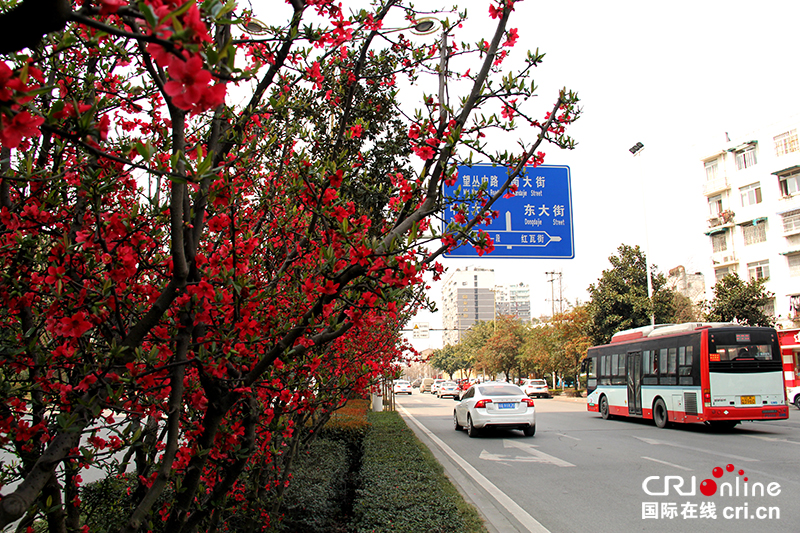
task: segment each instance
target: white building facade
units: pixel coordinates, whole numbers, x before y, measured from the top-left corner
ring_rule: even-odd
[[[709,289],[726,274],[736,273],[745,281],[755,278],[766,278],[765,288],[774,294],[773,303],[764,311],[774,316],[780,325],[791,327],[792,321],[800,313],[800,145],[798,138],[800,119],[796,118],[764,128],[741,139],[735,139],[720,146],[702,159],[705,177],[703,191],[708,203],[708,226],[705,233],[709,238],[713,276],[708,284]]]
[[[445,278],[442,291],[443,344],[457,344],[465,332],[478,322],[491,321],[502,315],[513,315],[525,322],[531,322],[531,291],[529,285],[522,283],[510,285],[495,285],[495,274],[493,269],[470,266],[453,270]]]
[[[443,341],[445,345],[458,343],[464,333],[474,324],[481,321],[492,321],[495,316],[495,279],[494,270],[470,266],[465,268],[458,268],[448,274],[444,281],[442,295],[443,329],[444,327]]]

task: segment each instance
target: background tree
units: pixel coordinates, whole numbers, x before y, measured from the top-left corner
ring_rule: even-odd
[[[459,345],[464,354],[474,362],[474,369],[477,374],[481,374],[488,375],[495,371],[488,365],[491,363],[483,358],[483,349],[487,341],[494,332],[494,324],[491,322],[482,321],[474,324],[470,329],[463,333]]]
[[[543,56],[531,53],[515,70],[506,61],[518,37],[509,24],[513,1],[486,2],[495,29],[476,44],[450,44],[464,14],[451,14],[434,44],[414,44],[401,33],[381,31],[386,20],[414,21],[419,13],[399,0],[388,0],[352,14],[333,0],[291,1],[288,18],[256,22],[247,3],[171,0],[89,0],[81,3],[47,2],[59,9],[54,24],[27,1],[0,3],[0,34],[13,36],[22,27],[29,34],[0,61],[0,333],[0,447],[14,459],[4,463],[1,480],[9,488],[0,502],[0,528],[21,519],[21,531],[44,517],[51,532],[81,530],[80,470],[131,471],[137,481],[120,531],[135,532],[151,521],[163,520],[171,533],[220,530],[234,514],[253,531],[273,527],[294,456],[349,396],[363,394],[377,377],[393,372],[405,349],[398,332],[424,301],[425,273],[437,280],[443,270],[436,258],[466,241],[484,254],[494,247],[489,236],[473,227],[496,216],[492,207],[547,142],[567,149],[574,145],[563,129],[578,117],[577,96],[563,89],[548,108],[536,109],[531,76]],[[495,190],[483,189],[469,197],[444,198],[442,184],[455,182],[457,165],[475,155],[508,168],[508,179]],[[400,103],[397,86],[432,72],[441,89],[414,108]],[[485,143],[489,132],[513,130],[526,127],[518,152],[492,153]],[[439,233],[436,218],[453,203],[471,214]],[[258,29],[256,37],[240,31],[242,27]]]
[[[493,324],[492,332],[479,353],[480,360],[494,373],[503,373],[506,380],[511,380],[512,370],[519,370],[519,357],[524,340],[526,330],[525,325],[515,317],[505,315],[497,317]]]
[[[446,372],[450,377],[450,379],[454,379],[455,374],[459,372],[466,374],[472,369],[474,362],[474,358],[470,357],[460,345],[449,345],[449,344],[440,349],[435,350],[430,360],[430,364],[436,368]]]
[[[554,334],[560,347],[559,352],[561,364],[557,365],[562,374],[575,378],[575,387],[578,388],[580,382],[579,378],[581,362],[591,344],[591,340],[588,334],[590,323],[588,306],[578,306],[562,314],[556,315],[553,319]]]
[[[622,244],[617,250],[617,254],[609,257],[611,268],[604,270],[596,283],[589,286],[590,301],[587,305],[589,316],[589,333],[593,345],[604,344],[608,342],[613,334],[622,330],[651,324],[651,310],[655,309],[655,323],[671,323],[675,314],[674,292],[666,286],[666,277],[658,271],[656,265],[649,265],[653,292],[653,302],[648,297],[647,290],[646,263],[644,255],[638,246],[630,246]]]
[[[774,325],[774,319],[763,311],[774,295],[765,289],[764,284],[765,280],[760,278],[751,278],[748,282],[744,282],[737,274],[733,273],[725,276],[712,287],[713,297],[709,304],[706,316],[708,321],[729,322],[735,322],[751,326],[759,326],[770,327]]]

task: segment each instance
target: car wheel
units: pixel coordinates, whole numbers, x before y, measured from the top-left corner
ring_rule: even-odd
[[[800,395],[799,393],[796,397],[795,395],[794,404],[796,408],[800,409]]]
[[[665,404],[663,400],[660,398],[655,401],[653,408],[653,417],[655,424],[658,428],[665,428],[667,424],[668,420],[668,412]]]
[[[467,420],[467,431],[468,435],[470,438],[474,438],[478,436],[478,429],[474,427],[472,420],[470,415],[468,415]]]
[[[602,396],[600,400],[600,405],[599,407],[600,413],[603,419],[607,420],[611,418],[608,401],[606,396]]]
[[[462,431],[464,427],[460,425],[458,421],[456,412],[454,409],[453,418],[453,422],[455,431]]]
[[[535,435],[536,427],[535,425],[531,426],[523,429],[523,432],[524,436],[528,437],[532,437]]]

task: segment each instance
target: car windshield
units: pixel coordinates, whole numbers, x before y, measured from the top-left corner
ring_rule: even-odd
[[[517,387],[513,385],[503,384],[497,384],[493,385],[484,385],[479,387],[478,389],[481,395],[486,396],[515,396],[524,395],[524,393]]]

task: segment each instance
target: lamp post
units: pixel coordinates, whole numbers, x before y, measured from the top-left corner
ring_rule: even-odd
[[[649,266],[649,239],[647,221],[647,211],[645,205],[646,199],[644,185],[644,180],[640,179],[641,192],[642,198],[642,206],[644,214],[645,246],[645,263],[648,298],[651,306],[651,310],[650,317],[651,325],[655,325],[654,307],[652,281]],[[628,150],[636,157],[642,153],[644,147],[643,143],[638,142]]]

